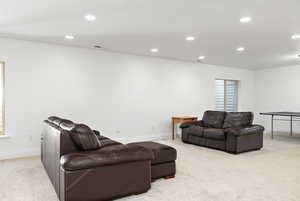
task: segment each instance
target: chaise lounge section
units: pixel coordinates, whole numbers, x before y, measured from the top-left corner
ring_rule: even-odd
[[[50,117],[45,122],[45,126],[42,135],[42,162],[60,200],[61,201],[94,201],[109,200],[129,195],[144,193],[151,188],[151,161],[153,158],[153,153],[145,148],[136,146],[127,146],[103,136],[100,136],[98,131],[93,131],[87,126],[83,124],[74,124],[71,120],[66,120],[56,117]]]
[[[263,145],[263,135],[264,127],[257,125],[253,125],[253,112],[234,112],[212,111],[205,111],[202,121],[186,122],[181,124],[182,134],[182,141],[186,143],[198,145],[225,151],[231,153],[237,154],[250,151],[262,149]]]

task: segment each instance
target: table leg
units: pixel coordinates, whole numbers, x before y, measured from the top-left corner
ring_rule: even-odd
[[[273,129],[274,115],[272,115],[271,118],[271,137],[273,140],[274,136]]]
[[[174,139],[175,125],[174,120],[172,120],[172,140],[174,140]]]
[[[290,121],[290,134],[292,137],[293,133],[293,116],[291,116]]]

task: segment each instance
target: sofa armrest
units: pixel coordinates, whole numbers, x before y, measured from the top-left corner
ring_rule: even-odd
[[[231,128],[225,129],[226,137],[226,151],[232,153],[237,154],[253,150],[257,150],[262,148],[263,146],[263,135],[264,127],[257,125],[253,125],[242,128]]]
[[[63,169],[69,171],[81,170],[86,169],[90,169],[104,166],[115,165],[125,163],[141,161],[153,160],[154,157],[152,152],[147,149],[142,147],[132,146],[121,145],[117,145],[112,148],[108,150],[103,150],[99,149],[94,151],[82,151],[64,155],[61,157],[60,164]]]
[[[194,125],[199,126],[203,126],[203,121],[201,120],[197,121],[190,121],[182,123],[180,126],[181,129],[187,128]]]
[[[250,126],[249,126],[241,128],[229,128],[225,129],[225,133],[230,135],[237,136],[241,136],[250,135],[254,134],[261,133],[264,131],[264,127],[259,125],[252,125]]]

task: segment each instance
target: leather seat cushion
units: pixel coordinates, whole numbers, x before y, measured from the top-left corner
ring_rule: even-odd
[[[101,141],[100,139],[101,145],[101,149],[104,149],[102,148],[107,147],[115,145],[122,145],[122,143],[109,139],[102,139]]]
[[[110,138],[103,136],[97,136],[100,141],[101,145],[101,149],[105,149],[104,148],[116,145],[122,145],[122,143],[112,140]]]
[[[67,154],[61,157],[60,163],[65,170],[73,171],[76,170],[88,169],[100,167],[104,166],[113,165],[130,162],[153,160],[153,153],[145,148],[136,146],[117,145],[115,146],[111,146],[106,151],[105,148],[92,151],[85,151]]]
[[[130,146],[138,146],[143,147],[147,149],[152,151],[154,155],[154,159],[151,162],[152,165],[157,164],[173,161],[175,161],[177,157],[177,150],[167,145],[162,144],[154,142],[148,141],[144,142],[140,142],[127,144]]]
[[[223,126],[224,121],[226,114],[226,112],[220,111],[206,111],[203,116],[203,119],[202,119],[204,127],[213,128],[222,128]]]
[[[87,125],[81,124],[76,124],[74,128],[70,131],[70,134],[71,138],[76,145],[80,150],[86,150],[84,151],[90,150],[100,149],[101,145],[100,141],[96,135]]]
[[[203,137],[203,134],[204,128],[199,126],[192,126],[188,128],[187,127],[187,132],[188,134],[200,137]]]
[[[218,140],[225,140],[225,136],[224,129],[212,128],[205,128],[203,134],[204,137],[206,138]]]

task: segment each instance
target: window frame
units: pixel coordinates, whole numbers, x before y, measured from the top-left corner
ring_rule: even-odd
[[[216,101],[216,81],[219,80],[224,81],[224,111],[228,112],[226,110],[226,103],[227,105],[226,96],[226,82],[228,81],[232,81],[236,82],[237,86],[236,87],[237,91],[236,92],[237,99],[236,100],[236,112],[240,111],[239,110],[239,94],[240,84],[240,80],[229,79],[219,78],[215,78],[214,82],[215,86],[215,108],[214,106],[215,110],[217,108]]]
[[[0,134],[0,138],[6,138],[9,136],[6,133],[6,126],[5,122],[6,124],[5,117],[5,63],[4,61],[0,61],[0,65],[2,65],[2,70],[1,68],[2,74],[2,82],[1,80],[2,84],[2,107],[1,105],[2,109],[2,133]]]

